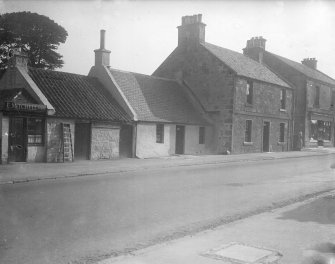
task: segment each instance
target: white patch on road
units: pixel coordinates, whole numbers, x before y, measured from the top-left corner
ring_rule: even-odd
[[[273,250],[266,249],[255,247],[248,246],[240,243],[232,242],[234,243],[227,244],[210,250],[201,255],[208,257],[216,259],[222,260],[226,263],[233,263],[233,264],[237,263],[241,264],[250,263],[258,264],[272,263],[276,261],[282,257],[280,253]]]

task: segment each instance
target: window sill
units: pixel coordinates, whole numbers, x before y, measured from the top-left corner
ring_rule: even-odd
[[[253,142],[243,142],[243,145],[248,146],[252,146],[253,144]]]
[[[28,143],[28,147],[32,147],[39,146],[37,147],[42,147],[45,145],[42,143]]]
[[[278,145],[285,145],[287,143],[285,142],[277,142]]]
[[[317,143],[319,141],[315,140],[310,140],[310,143]]]
[[[280,112],[285,112],[286,114],[287,110],[285,109],[279,109]]]

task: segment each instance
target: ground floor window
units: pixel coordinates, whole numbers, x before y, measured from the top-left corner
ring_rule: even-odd
[[[199,127],[199,144],[204,144],[205,142],[205,127]]]
[[[285,143],[285,123],[280,123],[280,127],[279,132],[280,132],[279,137],[279,142],[283,143],[284,141]]]
[[[44,119],[40,118],[27,118],[27,130],[28,144],[33,145],[42,145],[44,142]]]
[[[310,140],[331,140],[331,122],[329,121],[315,120],[311,120],[310,125]]]
[[[245,136],[245,142],[251,142],[252,126],[252,120],[246,120]]]
[[[156,143],[164,143],[164,124],[157,124],[156,127]]]

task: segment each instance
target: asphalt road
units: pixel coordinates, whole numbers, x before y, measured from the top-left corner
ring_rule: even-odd
[[[183,167],[108,175],[98,175],[87,177],[43,181],[0,186],[0,263],[46,264],[51,263],[83,263],[139,248],[222,224],[233,219],[256,213],[286,204],[314,193],[335,189],[334,171],[329,168],[334,159],[334,155],[240,163]]]

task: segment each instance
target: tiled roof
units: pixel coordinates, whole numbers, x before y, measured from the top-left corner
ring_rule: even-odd
[[[317,70],[315,70],[301,63],[296,62],[280,56],[269,52],[267,52],[265,53],[275,57],[291,67],[308,77],[317,80],[334,85],[335,85],[335,80],[331,78],[325,74]]]
[[[87,119],[105,121],[129,121],[129,118],[123,109],[122,109],[111,95],[96,78],[81,75],[62,72],[38,69],[30,68],[29,73],[30,76],[55,109],[55,116],[61,117]]]
[[[206,122],[195,108],[189,101],[183,87],[175,80],[166,79],[152,76],[110,69],[110,71],[121,90],[136,113],[139,121],[164,122],[191,124],[206,124]]]
[[[204,43],[203,46],[210,52],[234,71],[237,73],[235,74],[242,76],[258,80],[286,87],[291,87],[281,79],[275,74],[263,65],[244,55],[240,53],[227,49],[208,43]]]

